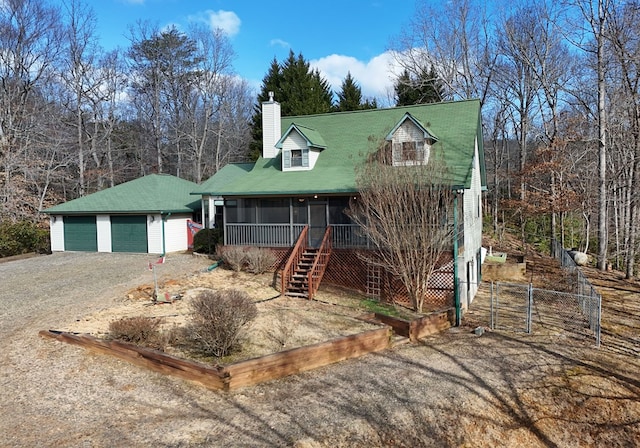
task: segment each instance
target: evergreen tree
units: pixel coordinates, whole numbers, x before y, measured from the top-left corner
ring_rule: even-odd
[[[268,92],[278,92],[281,90],[282,78],[281,68],[275,57],[271,63],[269,70],[262,81],[262,88],[257,98],[257,104],[254,105],[254,111],[251,122],[251,133],[252,139],[249,146],[250,153],[249,155],[251,160],[257,160],[261,153],[262,149],[262,113],[261,106],[262,102],[268,101],[269,97]]]
[[[406,69],[399,77],[395,85],[396,101],[396,106],[401,106],[439,102],[443,100],[444,94],[444,90],[441,82],[434,67],[432,65],[429,71],[422,70],[419,76],[411,76]]]
[[[336,111],[348,111],[368,109],[372,109],[377,108],[377,103],[375,99],[370,101],[368,100],[363,101],[361,89],[357,84],[349,72],[342,83],[340,92],[338,92],[338,102],[335,108]]]
[[[250,145],[251,157],[254,161],[259,157],[262,147],[262,122],[261,103],[268,100],[270,91],[274,92],[274,99],[281,104],[281,112],[283,116],[320,114],[330,112],[332,108],[332,94],[329,84],[320,74],[319,70],[312,70],[309,64],[300,53],[297,58],[291,50],[285,63],[279,64],[275,58],[272,62],[268,73],[263,79],[261,90],[257,98],[257,103],[252,120],[252,135],[253,139]]]

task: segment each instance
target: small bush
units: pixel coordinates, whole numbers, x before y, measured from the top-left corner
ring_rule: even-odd
[[[222,259],[225,265],[229,267],[233,270],[237,272],[241,271],[244,265],[245,261],[245,252],[243,248],[238,246],[229,246],[220,248],[217,252],[218,257]]]
[[[198,253],[207,254],[212,254],[216,253],[217,246],[223,239],[222,229],[214,228],[216,229],[203,229],[197,232],[194,237],[193,246],[193,251]]]
[[[24,221],[13,223],[6,221],[0,223],[0,257],[5,257],[32,252],[45,253],[49,251],[50,244],[49,241],[49,231],[39,227],[35,223],[28,221]]]
[[[204,354],[220,358],[229,354],[239,344],[241,328],[252,320],[257,316],[257,308],[255,304],[245,292],[237,290],[224,290],[218,291],[208,290],[200,293],[191,303],[191,322],[188,328],[190,336],[197,344],[199,348]]]
[[[276,261],[276,257],[271,250],[263,248],[251,247],[245,253],[245,259],[247,267],[247,271],[254,274],[261,274],[270,270]]]
[[[159,330],[162,320],[149,317],[138,316],[136,317],[125,318],[113,321],[109,325],[109,338],[142,346],[158,349],[164,349],[165,344]]]

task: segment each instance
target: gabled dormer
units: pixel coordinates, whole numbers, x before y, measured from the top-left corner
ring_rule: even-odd
[[[430,148],[438,139],[428,128],[417,120],[410,113],[406,113],[403,117],[388,134],[385,139],[390,143],[391,147],[392,162],[394,166],[406,166],[426,164],[429,158]]]
[[[322,150],[326,149],[326,145],[323,138],[316,130],[292,123],[275,146],[281,152],[282,158],[282,171],[299,171],[312,170]]]

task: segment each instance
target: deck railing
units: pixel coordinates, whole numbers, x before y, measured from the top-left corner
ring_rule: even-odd
[[[314,262],[308,274],[308,298],[312,299],[319,286],[329,261],[331,253],[332,241],[331,235],[332,229],[329,225],[326,229],[324,236],[320,245]]]
[[[247,224],[227,223],[225,227],[225,245],[273,247],[292,247],[307,224]],[[331,237],[332,247],[340,249],[353,248],[371,248],[371,243],[360,227],[355,224],[331,224]],[[464,247],[464,227],[461,223],[458,228],[458,248]],[[306,242],[310,245],[314,245],[311,241]]]
[[[289,247],[293,245],[306,225],[304,224],[243,224],[235,223],[231,224],[227,223],[225,226],[225,245],[238,245],[243,246],[247,245],[269,247]]]
[[[332,232],[332,246],[335,248],[366,248],[370,246],[369,240],[358,225],[354,224],[331,224]]]
[[[288,284],[296,269],[304,251],[308,245],[307,243],[308,239],[308,226],[304,226],[302,230],[287,262],[281,273],[281,294],[284,295]]]

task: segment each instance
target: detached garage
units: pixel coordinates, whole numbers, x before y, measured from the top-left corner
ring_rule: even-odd
[[[83,251],[151,253],[163,254],[169,252],[182,251],[188,248],[187,221],[200,216],[201,202],[191,195],[197,184],[169,175],[152,174],[99,192],[52,207],[42,212],[50,215],[51,243],[51,251]]]

